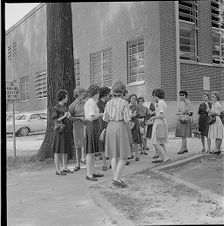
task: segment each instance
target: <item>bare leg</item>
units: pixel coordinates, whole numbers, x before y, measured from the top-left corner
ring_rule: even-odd
[[[139,144],[135,143],[134,143],[133,148],[134,153],[135,151],[135,158],[139,159]]]
[[[95,154],[92,154],[92,158],[91,167],[91,174],[94,174],[95,172]]]
[[[81,159],[81,148],[76,148],[76,157],[77,163],[77,167],[80,167]]]
[[[81,160],[84,161],[85,161],[85,152],[84,147],[81,148],[82,152],[82,155]]]
[[[207,137],[207,144],[208,148],[207,152],[210,152],[211,150],[211,139]]]
[[[111,164],[113,176],[114,179],[117,169],[117,164],[118,160],[117,159],[113,157],[111,160]]]
[[[201,141],[203,149],[202,151],[206,150],[205,149],[205,136],[201,136]]]
[[[215,140],[216,148],[215,152],[219,152],[221,148],[222,139],[217,139]]]
[[[60,172],[59,160],[59,156],[58,153],[55,153],[54,156],[55,165],[57,173],[58,172]]]
[[[169,158],[165,151],[161,145],[157,144],[156,146],[155,144],[155,148],[156,148],[158,152],[161,157],[162,160],[165,161],[169,160]]]
[[[87,175],[88,177],[92,177],[91,167],[92,161],[92,154],[88,153],[87,153],[86,157],[86,161]]]
[[[103,166],[106,167],[106,161],[105,152],[101,152],[101,154],[103,161]]]
[[[126,160],[121,159],[118,161],[117,168],[117,169],[115,173],[114,180],[120,181],[120,178],[122,173],[125,166]]]
[[[62,154],[63,170],[66,170],[67,168],[67,154]]]

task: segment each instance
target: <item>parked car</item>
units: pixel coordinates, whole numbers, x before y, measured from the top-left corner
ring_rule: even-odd
[[[29,135],[30,132],[44,132],[46,131],[47,123],[47,112],[45,111],[39,111],[37,112],[21,112],[15,115],[15,130],[16,136],[25,136]],[[6,121],[6,133],[13,133],[13,122],[12,120],[8,121],[10,120]]]
[[[14,120],[13,119],[13,113],[11,112],[6,112],[6,121]],[[20,111],[15,111],[15,117],[19,112]]]

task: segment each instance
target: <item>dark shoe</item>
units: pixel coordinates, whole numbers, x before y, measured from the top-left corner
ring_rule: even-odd
[[[137,157],[136,156],[135,161],[139,161],[139,157]]]
[[[151,158],[160,158],[158,157],[160,156],[156,155]]]
[[[92,174],[92,177],[90,177],[86,176],[86,180],[94,181],[98,181],[97,180]]]
[[[113,179],[112,184],[117,187],[124,188],[128,186],[122,181],[123,182],[114,180]]]
[[[127,159],[133,159],[134,158],[133,155],[132,156]]]
[[[81,162],[82,164],[86,164],[86,160],[82,161],[81,159]]]
[[[104,177],[104,174],[96,173],[97,174],[93,174],[93,177]]]
[[[205,153],[206,151],[207,150],[203,148],[201,152],[201,153]]]
[[[131,163],[129,161],[126,161],[125,165],[127,166]]]
[[[162,163],[164,161],[162,160],[153,160],[152,163]]]
[[[112,167],[110,163],[109,167],[111,170]]]
[[[74,170],[75,173],[77,171],[80,170],[80,167],[75,167]]]
[[[63,172],[66,173],[75,173],[69,169],[63,169]]]
[[[146,146],[146,150],[149,150],[148,146],[147,148]]]
[[[148,153],[144,152],[144,155],[148,155]]]
[[[140,151],[140,154],[144,154],[144,152],[142,151]]]
[[[56,171],[56,175],[66,176],[65,175],[67,174],[61,171],[60,172]]]
[[[183,151],[187,153],[189,151],[186,149]]]
[[[185,150],[184,150],[177,152],[177,154],[184,154],[185,152]]]
[[[102,169],[103,171],[107,171],[107,166],[103,166]]]
[[[220,151],[216,151],[212,152],[212,154],[220,154],[222,152]]]

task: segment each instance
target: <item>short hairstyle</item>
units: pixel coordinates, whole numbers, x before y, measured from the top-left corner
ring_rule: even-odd
[[[65,99],[66,96],[68,96],[68,92],[65,90],[62,89],[57,92],[57,97],[58,101],[60,101],[64,99]]]
[[[164,99],[165,97],[165,93],[162,89],[158,88],[153,90],[154,92],[154,96],[158,97],[160,99]]]
[[[135,94],[131,94],[129,97],[129,104],[131,101],[131,99],[134,95],[136,98],[137,101],[137,95]]]
[[[209,99],[210,95],[209,91],[205,90],[202,92],[202,94],[207,96]]]
[[[74,91],[74,98],[76,99],[79,95],[84,94],[86,94],[86,90],[83,88],[77,87]]]
[[[89,97],[92,97],[99,93],[100,89],[99,86],[96,85],[96,84],[92,84],[88,87],[87,94]]]
[[[123,82],[121,81],[116,81],[112,86],[112,92],[114,96],[120,96],[124,95],[126,88]]]
[[[138,104],[141,99],[144,103],[145,102],[144,97],[140,96],[142,97],[138,97],[137,102],[138,102]]]
[[[109,94],[110,94],[111,89],[108,87],[101,87],[100,90],[99,95],[99,99],[100,99],[108,95]]]
[[[215,95],[217,100],[218,101],[219,101],[221,97],[220,96],[220,95],[218,91],[214,91],[210,93],[212,94],[210,95]]]
[[[186,95],[184,96],[188,97],[188,92],[185,90],[181,90],[180,92],[179,90],[179,95]]]

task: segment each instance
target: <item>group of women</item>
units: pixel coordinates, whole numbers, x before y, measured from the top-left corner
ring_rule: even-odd
[[[68,97],[68,93],[64,90],[58,91],[58,104],[54,107],[53,121],[60,121],[65,125],[62,130],[55,129],[54,147],[53,146],[56,171],[56,175],[64,175],[80,170],[80,165],[83,147],[85,151],[87,172],[85,180],[96,181],[98,177],[103,177],[103,174],[95,172],[95,153],[102,153],[103,163],[103,170],[107,170],[106,162],[108,158],[112,160],[110,164],[113,176],[112,185],[124,188],[128,185],[120,179],[125,165],[130,163],[128,159],[135,157],[135,161],[139,161],[139,153],[146,154],[147,142],[147,138],[150,139],[156,151],[154,158],[153,163],[166,162],[170,161],[166,148],[166,144],[168,141],[168,129],[166,119],[167,105],[164,100],[165,94],[162,89],[155,89],[152,94],[153,102],[148,106],[144,106],[144,99],[133,94],[127,97],[127,90],[125,86],[121,81],[117,81],[113,85],[111,90],[107,87],[100,88],[96,85],[90,85],[87,90],[80,88],[74,89],[74,101],[67,107]],[[212,92],[212,103],[208,102],[208,95],[204,93],[204,103],[200,105],[198,113],[200,115],[199,120],[199,129],[201,133],[201,139],[203,147],[203,152],[205,152],[205,141],[204,137],[208,137],[208,151],[210,151],[211,142],[210,139],[216,138],[216,149],[214,153],[220,153],[221,142],[224,135],[224,129],[220,118],[221,106],[218,101],[220,97],[217,92]],[[187,91],[180,91],[180,102],[177,113],[178,117],[176,132],[176,137],[182,137],[182,145],[178,154],[182,154],[188,152],[187,145],[187,137],[191,137],[191,119],[192,113],[190,107],[190,103]],[[73,136],[76,153],[76,157],[77,165],[73,171],[67,168],[67,155],[72,149],[71,143],[69,139],[69,124],[71,121],[73,125]],[[59,166],[59,154],[62,154],[63,164],[62,170]],[[215,118],[215,121],[209,125],[209,119],[212,114]]]

